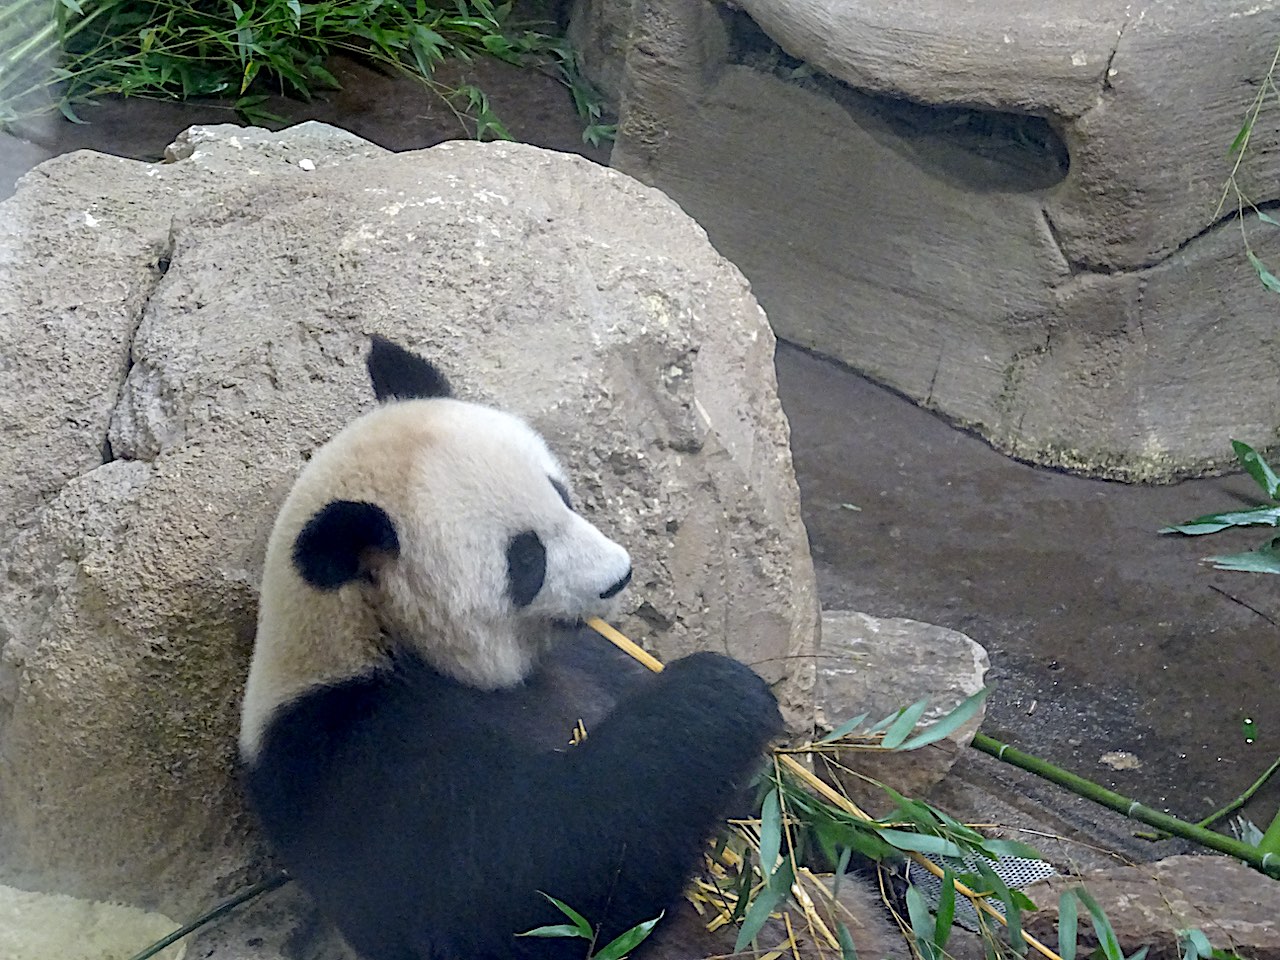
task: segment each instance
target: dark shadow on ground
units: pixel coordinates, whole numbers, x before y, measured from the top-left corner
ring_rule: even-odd
[[[1279,583],[1265,575],[1213,572],[1197,561],[1206,554],[1250,549],[1268,536],[1266,529],[1194,539],[1156,535],[1159,526],[1253,501],[1258,488],[1241,476],[1150,488],[1090,480],[1016,463],[915,405],[829,362],[781,344],[777,364],[823,606],[920,619],[963,631],[989,649],[996,684],[984,730],[1144,802],[1194,821],[1243,791],[1280,752],[1280,706],[1276,660],[1280,631],[1262,615],[1280,621]],[[1260,794],[1250,809],[1264,829],[1280,799],[1280,786]],[[1112,750],[1132,753],[1142,766],[1117,772],[1100,759]],[[1257,722],[1257,742],[1246,745],[1241,729],[1245,716]]]

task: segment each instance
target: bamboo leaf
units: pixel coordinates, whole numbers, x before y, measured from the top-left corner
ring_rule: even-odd
[[[847,873],[853,850],[848,846],[844,846],[841,851],[836,867],[835,873],[834,886],[838,891],[838,886],[843,877]]]
[[[576,938],[584,936],[574,925],[553,925],[540,927],[521,933],[517,933],[516,936],[523,937],[559,938]]]
[[[1125,960],[1124,955],[1113,927],[1100,906],[1088,891],[1083,888],[1078,888],[1076,894],[1089,911],[1094,929],[1104,956],[1108,960]]]
[[[1280,537],[1276,537],[1253,551],[1228,555],[1221,555],[1206,557],[1206,561],[1211,563],[1215,569],[1230,571],[1280,574]]]
[[[940,951],[945,951],[953,926],[956,907],[956,892],[954,872],[949,868],[944,871],[941,893],[934,926],[933,939]]]
[[[988,685],[965,699],[946,715],[934,722],[919,734],[900,744],[896,749],[903,751],[913,750],[938,741],[948,736],[975,716],[992,689]]]
[[[1246,120],[1233,140],[1229,148],[1229,156],[1237,153],[1243,146],[1247,140],[1251,129],[1252,122],[1251,118]]]
[[[1250,251],[1246,251],[1247,256],[1254,269],[1263,285],[1269,290],[1280,293],[1280,279],[1273,275],[1256,255]]]
[[[910,926],[920,955],[923,960],[938,960],[939,952],[932,938],[934,927],[933,919],[919,891],[913,884],[906,889],[906,901]]]
[[[1200,929],[1192,928],[1178,931],[1179,942],[1182,949],[1181,960],[1206,960],[1213,954],[1213,949],[1205,934]]]
[[[1028,946],[1022,935],[1021,914],[1026,897],[1021,897],[1011,890],[989,863],[982,859],[975,859],[971,861],[984,886],[991,891],[991,895],[999,899],[1004,907],[1007,929],[1010,945],[1016,954],[1024,955]]]
[[[843,922],[838,922],[836,932],[838,942],[840,947],[841,955],[841,960],[858,960],[858,956],[851,936],[846,926]]]
[[[919,834],[891,828],[883,828],[877,831],[879,836],[899,850],[906,850],[946,857],[962,857],[962,851],[958,845],[941,837],[928,834]]]
[[[1257,216],[1260,221],[1275,226],[1280,226],[1280,221],[1278,221],[1264,212],[1261,211],[1257,211]]]
[[[1214,533],[1232,527],[1257,526],[1280,526],[1280,506],[1268,505],[1244,511],[1232,511],[1201,516],[1182,524],[1173,525],[1162,528],[1157,532],[1162,534],[1175,533],[1194,536]]]
[[[1078,935],[1077,930],[1078,919],[1077,914],[1077,900],[1074,890],[1068,890],[1061,894],[1059,900],[1058,927],[1058,951],[1062,960],[1075,960],[1076,956]]]
[[[840,739],[848,735],[858,728],[865,721],[869,714],[864,713],[846,721],[824,737],[817,741],[819,743],[829,743]]]
[[[59,101],[58,108],[64,117],[70,121],[77,124],[86,124],[87,122],[77,116],[69,103],[65,99]]]
[[[657,917],[639,924],[633,927],[612,941],[601,950],[593,955],[593,960],[622,960],[649,936],[654,927],[663,917],[661,912]]]
[[[1271,499],[1280,499],[1280,478],[1253,448],[1247,444],[1233,439],[1231,443],[1234,453],[1245,470],[1263,490]],[[1280,281],[1273,277],[1276,282],[1276,290],[1280,291]]]
[[[781,807],[777,788],[773,788],[765,797],[762,804],[761,813],[760,844],[759,843],[761,871],[767,876],[773,873],[777,864],[781,846]]]
[[[554,905],[567,917],[572,921],[579,936],[588,939],[592,939],[594,931],[590,924],[582,915],[562,901],[539,890],[540,894]]]
[[[747,910],[734,947],[734,953],[743,952],[759,933],[771,914],[783,898],[785,891],[766,887],[754,899]]]
[[[898,712],[895,718],[886,731],[881,745],[885,749],[893,750],[902,744],[912,732],[928,705],[928,699],[923,699]]]

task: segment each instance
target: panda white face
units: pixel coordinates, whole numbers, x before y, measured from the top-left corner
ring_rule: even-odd
[[[540,436],[519,418],[491,408],[449,398],[447,382],[432,366],[384,341],[375,341],[369,372],[383,405],[355,421],[314,454],[282,507],[268,547],[254,660],[245,697],[245,745],[251,747],[270,712],[302,690],[376,670],[397,649],[409,650],[443,674],[483,690],[512,686],[526,678],[556,624],[606,614],[632,575],[629,554],[574,510],[565,473]]]

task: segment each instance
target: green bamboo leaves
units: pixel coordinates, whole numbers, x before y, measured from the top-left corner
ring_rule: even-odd
[[[1232,448],[1243,469],[1258,485],[1271,502],[1246,510],[1208,514],[1183,523],[1164,527],[1159,532],[1164,535],[1174,533],[1189,536],[1208,535],[1231,527],[1263,526],[1280,527],[1280,477],[1255,449],[1242,441],[1231,440]],[[1216,569],[1234,571],[1266,573],[1280,573],[1280,536],[1270,538],[1254,550],[1235,554],[1210,556],[1203,559]]]

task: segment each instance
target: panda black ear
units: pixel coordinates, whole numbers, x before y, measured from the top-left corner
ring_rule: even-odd
[[[367,367],[375,394],[379,402],[395,399],[399,400],[448,397],[452,395],[452,389],[445,375],[431,363],[386,338],[374,334],[367,360]]]
[[[310,585],[322,591],[334,590],[357,579],[370,577],[372,554],[379,553],[393,556],[399,553],[398,535],[391,519],[383,509],[371,503],[346,500],[336,500],[329,503],[307,522],[295,541],[292,556],[295,568]]]

